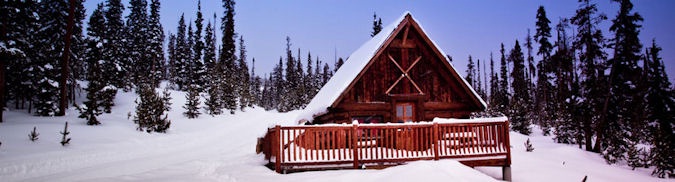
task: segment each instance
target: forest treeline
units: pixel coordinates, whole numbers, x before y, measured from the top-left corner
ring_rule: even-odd
[[[495,68],[495,60],[491,53],[489,61],[475,61],[469,55],[465,78],[489,104],[488,111],[478,115],[505,115],[509,117],[512,130],[528,135],[532,133],[532,124],[539,126],[545,135],[553,135],[555,141],[559,143],[575,144],[586,150],[600,153],[609,164],[624,161],[634,168],[656,166],[653,175],[661,177],[673,177],[675,142],[673,132],[675,117],[675,90],[665,71],[663,59],[659,56],[662,50],[653,38],[650,44],[645,46],[639,38],[643,17],[638,13],[633,11],[633,4],[628,0],[613,0],[619,4],[619,9],[611,20],[610,35],[604,35],[605,31],[599,28],[599,24],[609,19],[607,15],[598,11],[596,4],[587,0],[579,0],[579,7],[572,17],[559,18],[553,27],[544,7],[540,6],[536,11],[534,35],[532,37],[529,28],[522,44],[517,38],[511,49],[507,51],[503,42],[500,46],[499,68]],[[484,68],[489,64],[489,70]],[[535,43],[538,49],[534,50]]]
[[[281,56],[270,74],[256,74],[254,57],[249,67],[244,35],[234,31],[235,1],[222,0],[223,11],[218,26],[216,13],[212,18],[204,18],[199,0],[195,20],[186,22],[182,14],[175,32],[166,35],[160,21],[160,0],[130,0],[127,8],[119,0],[107,0],[99,4],[88,18],[81,0],[27,0],[22,1],[2,1],[0,5],[0,67],[0,105],[28,111],[37,116],[60,116],[71,104],[80,111],[80,116],[91,125],[101,124],[97,117],[103,113],[111,113],[118,90],[138,92],[139,97],[133,119],[140,131],[163,132],[171,126],[166,112],[170,110],[171,96],[167,90],[160,94],[157,90],[163,80],[169,84],[166,88],[186,92],[185,117],[198,118],[203,114],[218,115],[257,106],[283,112],[303,108],[343,63],[342,57],[332,66],[307,51],[305,57],[300,48],[295,52],[290,37],[286,37],[285,54]],[[600,153],[609,164],[624,161],[633,167],[656,166],[653,175],[660,177],[673,177],[675,142],[673,132],[675,117],[675,89],[669,81],[656,39],[645,47],[639,37],[643,17],[633,10],[633,4],[628,0],[614,0],[620,8],[612,18],[598,11],[596,4],[587,0],[580,0],[575,15],[559,19],[553,26],[543,6],[536,10],[534,36],[529,29],[522,43],[518,41],[507,51],[504,44],[500,45],[498,69],[491,53],[489,63],[469,56],[466,79],[489,104],[488,111],[476,115],[505,115],[510,118],[512,130],[528,135],[532,133],[532,124],[540,127],[545,135],[553,135],[556,142],[576,145],[586,150]],[[75,104],[75,96],[81,92],[79,83],[85,83],[86,101]],[[381,19],[374,15],[372,37],[382,29]],[[610,30],[599,29],[599,23],[611,20]],[[220,45],[216,36],[217,30],[221,30]],[[88,25],[86,31],[82,28],[86,18]],[[124,17],[125,8],[130,12]]]

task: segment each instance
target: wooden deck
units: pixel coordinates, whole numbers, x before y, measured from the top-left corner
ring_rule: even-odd
[[[402,164],[409,161],[426,160],[455,159],[468,166],[489,166],[504,167],[505,179],[507,170],[510,169],[511,160],[509,138],[509,124],[508,120],[493,122],[449,123],[426,122],[397,124],[373,124],[290,126],[277,126],[269,129],[265,137],[260,139],[259,146],[270,164],[279,173],[301,170],[340,168],[350,168],[377,167]]]

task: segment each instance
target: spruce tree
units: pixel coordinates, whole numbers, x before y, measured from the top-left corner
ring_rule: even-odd
[[[292,54],[290,39],[287,35],[286,40],[286,58],[285,81],[285,87],[283,90],[283,97],[280,101],[281,105],[281,109],[280,107],[278,111],[285,112],[295,109],[295,104],[297,99],[298,85],[298,80],[296,72],[296,61]]]
[[[168,113],[165,112],[170,111],[170,101],[171,97],[167,89],[165,89],[162,95],[156,92],[154,88],[153,88],[148,85],[140,85],[137,90],[139,97],[135,102],[137,104],[135,114],[133,120],[138,126],[137,130],[141,131],[165,133],[169,129],[171,122],[168,118]]]
[[[199,87],[200,86],[195,83],[188,84],[188,85],[186,97],[186,102],[184,106],[182,107],[187,110],[183,113],[183,114],[190,119],[197,118],[198,118],[201,113],[199,110],[200,110],[200,102]]]
[[[541,60],[538,62],[536,71],[537,83],[535,94],[534,113],[535,111],[540,126],[542,127],[544,135],[548,135],[553,121],[555,120],[555,112],[560,110],[556,109],[554,105],[560,101],[554,101],[554,86],[550,83],[555,79],[550,76],[553,68],[551,61],[551,52],[553,47],[549,40],[551,36],[550,20],[546,16],[546,12],[543,6],[539,6],[536,16],[536,31],[534,36],[535,40],[539,45],[537,55],[541,56]],[[556,85],[560,87],[564,85]]]
[[[250,76],[246,59],[246,47],[244,41],[243,36],[240,36],[239,43],[239,54],[238,71],[239,79],[238,83],[239,97],[240,110],[241,108],[242,112],[245,107],[252,107],[251,99],[250,80],[251,76]]]
[[[496,110],[506,115],[508,115],[508,111],[507,109],[509,105],[508,79],[509,79],[508,75],[507,74],[508,70],[507,67],[507,63],[504,46],[502,42],[501,46],[500,51],[501,56],[500,61],[500,68],[499,79],[497,79],[498,84],[497,82],[498,87],[497,91],[495,95],[495,101]]]
[[[222,68],[222,72],[220,81],[222,93],[223,108],[228,109],[232,115],[237,108],[236,87],[236,74],[237,66],[235,61],[237,60],[235,53],[235,43],[236,35],[234,31],[234,18],[235,12],[234,8],[235,2],[232,0],[223,0],[224,15],[221,20],[222,24],[221,23],[222,36],[222,46],[219,59]]]
[[[307,60],[306,74],[304,78],[304,83],[306,91],[305,96],[306,96],[304,105],[305,104],[306,106],[316,94],[318,91],[315,84],[316,82],[316,76],[315,76],[312,64],[313,64],[312,58],[311,56],[311,52],[308,51]]]
[[[89,81],[86,89],[87,93],[87,101],[84,102],[84,107],[77,107],[80,112],[79,118],[82,118],[86,120],[88,125],[98,125],[100,122],[97,117],[102,113],[100,106],[102,92],[105,85],[102,75],[101,63],[103,59],[103,46],[104,42],[103,39],[105,32],[105,24],[103,4],[99,3],[97,7],[93,12],[89,20],[88,33],[88,42],[87,47],[86,62],[88,66],[87,79]]]
[[[284,96],[284,92],[286,83],[284,79],[282,58],[280,57],[278,62],[273,69],[273,71],[270,76],[269,81],[271,86],[269,87],[270,93],[272,97],[270,105],[270,109],[276,109],[280,111],[281,109],[281,102]]]
[[[29,50],[37,50],[40,45],[40,37],[36,35],[40,26],[38,16],[39,5],[37,1],[9,1],[0,7],[0,11],[5,12],[4,16],[0,16],[0,27],[3,27],[0,34],[0,46],[5,57],[6,67],[3,68],[4,72],[3,77],[6,81],[0,84],[5,84],[5,89],[1,90],[5,93],[0,93],[0,102],[4,108],[7,100],[14,100],[15,108],[20,109],[25,109],[26,103],[31,101],[37,91],[35,85],[42,77],[39,77],[35,74],[40,74],[37,68],[42,65],[38,65],[38,55],[42,52]],[[33,108],[28,108],[29,113]],[[0,115],[4,111],[0,111]]]
[[[124,7],[121,0],[107,0],[106,2],[107,10],[105,11],[106,23],[107,24],[106,31],[106,51],[105,56],[108,63],[103,66],[106,80],[108,81],[108,87],[115,91],[110,91],[110,97],[105,99],[112,102],[116,94],[116,89],[125,87],[128,83],[124,78],[127,78],[128,73],[127,58],[126,42],[125,26],[122,15],[124,10]]]
[[[122,15],[124,8],[120,0],[107,0],[105,5],[107,9],[104,11],[106,26],[105,30],[106,32],[103,37],[104,41],[103,45],[104,49],[103,57],[105,62],[101,65],[104,83],[106,85],[102,95],[104,113],[111,113],[111,108],[114,104],[114,99],[117,93],[118,88],[123,87],[124,83],[123,79],[127,72],[125,64],[125,60],[126,58],[124,54],[126,52],[124,40],[124,24]]]
[[[510,108],[509,117],[511,121],[512,130],[516,131],[523,134],[527,135],[531,134],[530,121],[528,117],[529,107],[527,102],[530,99],[527,90],[527,82],[525,78],[526,75],[525,70],[525,64],[524,66],[525,59],[518,41],[517,39],[514,47],[510,52],[508,60],[513,63],[513,69],[511,73],[511,77],[513,78],[513,82],[510,84],[513,89],[513,97],[511,100],[509,110]]]
[[[218,115],[222,113],[222,109],[223,105],[221,98],[223,94],[220,91],[220,73],[221,67],[217,66],[216,59],[216,43],[215,30],[214,25],[209,22],[206,29],[204,40],[205,38],[204,61],[207,73],[205,77],[205,81],[206,87],[204,88],[208,97],[205,97],[205,109],[207,114],[212,115]],[[214,19],[215,21],[215,14]]]
[[[672,155],[675,150],[675,135],[673,132],[675,116],[673,110],[675,107],[675,90],[673,90],[668,76],[665,71],[663,61],[659,55],[662,49],[653,40],[652,45],[648,50],[646,68],[648,79],[648,90],[646,95],[647,105],[646,109],[647,111],[646,123],[650,126],[651,142],[652,147],[650,151],[651,155],[651,165],[656,166],[652,175],[662,178],[673,177],[675,168],[675,156]]]
[[[61,69],[65,69],[57,58],[61,58],[65,45],[64,41],[66,36],[66,29],[68,17],[67,11],[62,11],[69,8],[67,3],[63,1],[50,0],[52,1],[41,1],[39,14],[41,27],[38,32],[39,40],[39,45],[37,48],[39,52],[35,63],[37,68],[34,75],[38,80],[33,84],[37,89],[36,101],[35,105],[36,109],[36,115],[43,116],[53,116],[60,112],[58,104],[59,102],[59,89],[64,86],[59,84],[59,80],[62,76]]]
[[[474,80],[476,79],[474,77],[475,73],[475,66],[472,58],[471,55],[469,55],[468,60],[466,73],[465,80],[469,83],[470,87],[471,85],[474,89],[476,85]]]
[[[175,73],[174,77],[171,79],[177,90],[184,90],[187,82],[189,78],[190,78],[188,74],[189,68],[189,56],[191,51],[188,47],[188,41],[186,36],[188,36],[187,32],[187,28],[185,22],[184,15],[182,14],[179,20],[178,24],[175,44],[174,49],[175,49],[174,62],[172,68]]]
[[[126,52],[129,57],[126,65],[126,70],[132,70],[128,73],[134,85],[139,85],[143,82],[147,82],[150,80],[149,76],[151,71],[152,63],[148,51],[150,34],[149,29],[149,18],[147,14],[147,0],[130,0],[129,4],[130,13],[127,17],[126,28],[126,36],[127,40],[126,45]]]
[[[164,31],[160,21],[160,0],[151,0],[149,21],[148,25],[149,31],[148,43],[149,47],[147,51],[148,55],[148,59],[151,63],[148,70],[150,74],[147,79],[151,82],[150,84],[154,87],[158,87],[160,81],[164,76],[166,71],[164,68],[164,52],[163,45],[165,37]]]
[[[641,113],[636,112],[633,108],[640,108],[641,100],[638,89],[639,79],[640,73],[642,72],[637,63],[642,58],[640,54],[642,46],[638,37],[641,25],[637,24],[643,20],[641,16],[637,13],[632,13],[633,4],[627,0],[617,0],[620,4],[620,9],[615,19],[613,19],[610,27],[610,31],[615,33],[614,38],[610,40],[610,47],[614,49],[614,54],[612,59],[608,60],[608,65],[611,66],[608,81],[610,87],[608,92],[605,93],[604,98],[605,98],[601,118],[596,128],[596,133],[597,140],[594,149],[601,152],[608,163],[613,163],[622,159],[628,148],[628,144],[626,138],[634,142],[640,139],[635,135],[640,133],[639,130],[630,130],[631,126],[636,127],[644,126],[641,120]]]
[[[193,33],[193,39],[194,43],[192,47],[192,53],[193,51],[191,69],[193,70],[193,74],[192,78],[196,85],[205,85],[205,77],[206,73],[205,62],[203,56],[205,49],[205,42],[206,36],[202,37],[203,27],[203,18],[201,10],[201,1],[198,1],[198,10],[196,15],[197,17],[195,21],[194,20],[195,25],[195,29]],[[201,93],[201,86],[199,90]]]
[[[333,73],[337,72],[340,67],[344,64],[344,60],[340,57],[340,59],[339,57],[336,63],[335,62],[335,66],[333,72]]]
[[[596,4],[589,3],[589,0],[582,0],[580,3],[580,8],[576,10],[576,13],[570,20],[573,25],[577,26],[577,33],[573,43],[573,48],[579,52],[579,67],[581,74],[579,78],[580,85],[580,93],[582,102],[579,107],[581,115],[584,138],[585,148],[589,151],[593,150],[593,141],[594,131],[593,126],[597,125],[598,121],[598,114],[603,115],[602,110],[604,101],[603,97],[608,91],[605,86],[604,75],[605,69],[604,65],[607,57],[603,47],[605,40],[600,29],[596,26],[608,18],[603,14],[597,14],[597,9]]]

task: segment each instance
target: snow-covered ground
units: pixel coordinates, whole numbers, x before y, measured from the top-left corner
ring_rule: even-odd
[[[292,125],[300,112],[280,113],[248,108],[246,112],[238,112],[234,115],[227,114],[214,117],[202,114],[198,119],[188,119],[182,115],[185,98],[184,93],[172,91],[172,110],[168,116],[173,122],[167,134],[138,132],[134,123],[128,116],[134,112],[136,94],[120,92],[117,96],[113,113],[100,116],[101,126],[87,126],[84,120],[77,118],[78,112],[71,108],[65,117],[34,117],[22,110],[16,111],[10,110],[5,113],[5,122],[0,124],[0,181],[201,181],[272,181],[277,182],[294,181],[494,181],[501,178],[501,168],[489,167],[480,167],[475,170],[451,160],[412,162],[406,165],[379,170],[350,170],[305,172],[289,174],[278,174],[263,166],[266,162],[261,155],[255,154],[256,138],[263,135],[267,128],[277,124]],[[525,152],[523,144],[528,137],[511,132],[513,158],[512,172],[514,181],[581,181],[586,175],[589,181],[668,181],[648,176],[652,169],[638,169],[634,171],[624,165],[607,165],[599,155],[583,151],[570,145],[554,144],[549,136],[539,136],[536,131],[530,139],[535,148],[534,152]],[[59,144],[65,121],[69,122],[71,144],[64,147]],[[32,142],[28,139],[28,135],[35,125],[39,134],[39,140]]]

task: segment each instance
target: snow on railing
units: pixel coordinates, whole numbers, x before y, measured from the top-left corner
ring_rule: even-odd
[[[274,163],[277,172],[294,167],[318,165],[337,165],[352,164],[354,168],[367,164],[399,163],[416,160],[437,160],[443,158],[475,158],[500,156],[497,163],[506,165],[510,165],[510,155],[508,131],[508,119],[504,118],[489,118],[461,120],[451,119],[434,119],[435,122],[371,124],[340,124],[297,126],[279,126],[269,129],[262,143],[262,149],[267,159]]]

